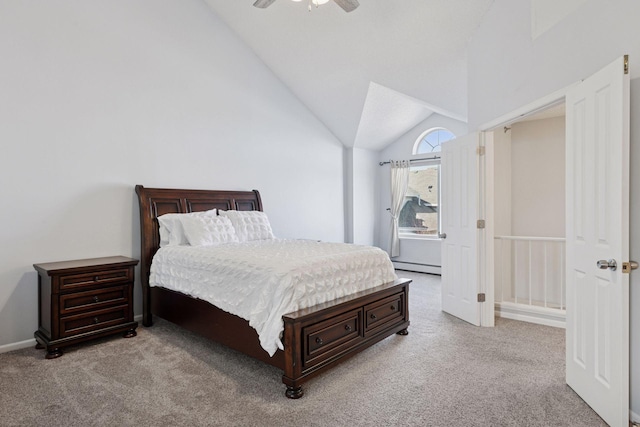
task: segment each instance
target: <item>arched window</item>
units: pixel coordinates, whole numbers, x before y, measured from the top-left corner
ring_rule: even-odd
[[[443,128],[432,128],[423,133],[417,140],[414,146],[413,154],[427,154],[441,151],[441,144],[455,138],[455,135],[447,129]]]
[[[439,237],[440,167],[440,156],[414,160],[411,167],[405,200],[399,216],[399,230],[401,238],[435,238]],[[428,129],[414,143],[413,155],[422,154],[440,153],[442,143],[455,138],[454,134],[447,129],[440,127]]]

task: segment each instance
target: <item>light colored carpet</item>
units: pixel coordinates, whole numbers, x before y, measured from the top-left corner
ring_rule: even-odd
[[[440,311],[440,277],[399,271],[400,276],[413,278],[410,293],[410,334],[406,337],[394,335],[306,384],[304,397],[298,401],[285,398],[279,370],[193,335],[165,321],[158,320],[152,328],[140,327],[138,336],[131,339],[116,337],[66,349],[64,357],[45,361],[43,350],[25,349],[0,355],[0,426],[124,426],[348,426],[601,426],[606,424],[564,383],[564,330],[497,318],[496,328],[476,328]]]

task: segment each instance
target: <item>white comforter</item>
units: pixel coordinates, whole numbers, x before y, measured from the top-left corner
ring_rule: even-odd
[[[283,327],[282,315],[383,284],[396,279],[395,272],[387,254],[379,248],[358,245],[300,240],[275,239],[240,243],[231,243],[218,246],[172,246],[159,249],[153,260],[150,273],[150,285],[163,287],[205,300],[222,309],[246,320],[258,332],[261,346],[272,356],[278,348],[284,349],[280,338]]]

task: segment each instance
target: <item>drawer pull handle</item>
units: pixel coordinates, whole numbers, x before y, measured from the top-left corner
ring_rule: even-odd
[[[319,337],[318,336],[315,340],[315,341],[318,345],[322,345],[323,344],[323,340]]]
[[[376,314],[373,314],[373,312],[370,316],[371,319],[376,320],[377,318]]]
[[[93,299],[94,302],[97,303],[99,302],[99,298],[98,296],[94,296]]]
[[[395,311],[396,309],[395,305],[391,305],[391,307],[390,307],[392,311]]]
[[[345,329],[346,331],[350,331],[352,330],[351,326],[347,324],[346,326],[345,324]]]
[[[98,277],[100,276],[94,276],[94,282],[98,282],[100,278]]]
[[[98,324],[99,322],[98,316],[97,318],[96,316],[93,320],[94,324]]]

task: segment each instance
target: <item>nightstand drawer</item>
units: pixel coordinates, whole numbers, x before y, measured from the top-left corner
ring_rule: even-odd
[[[133,270],[129,268],[123,268],[121,269],[113,269],[80,274],[60,276],[59,283],[60,291],[68,291],[86,287],[92,287],[97,285],[101,285],[133,280],[132,273]]]
[[[114,286],[108,288],[60,295],[60,315],[64,316],[83,311],[99,309],[114,305],[129,304],[129,286]]]
[[[64,337],[76,335],[95,330],[117,325],[127,321],[127,314],[130,306],[124,305],[108,309],[94,311],[65,317],[60,319],[60,335]]]

